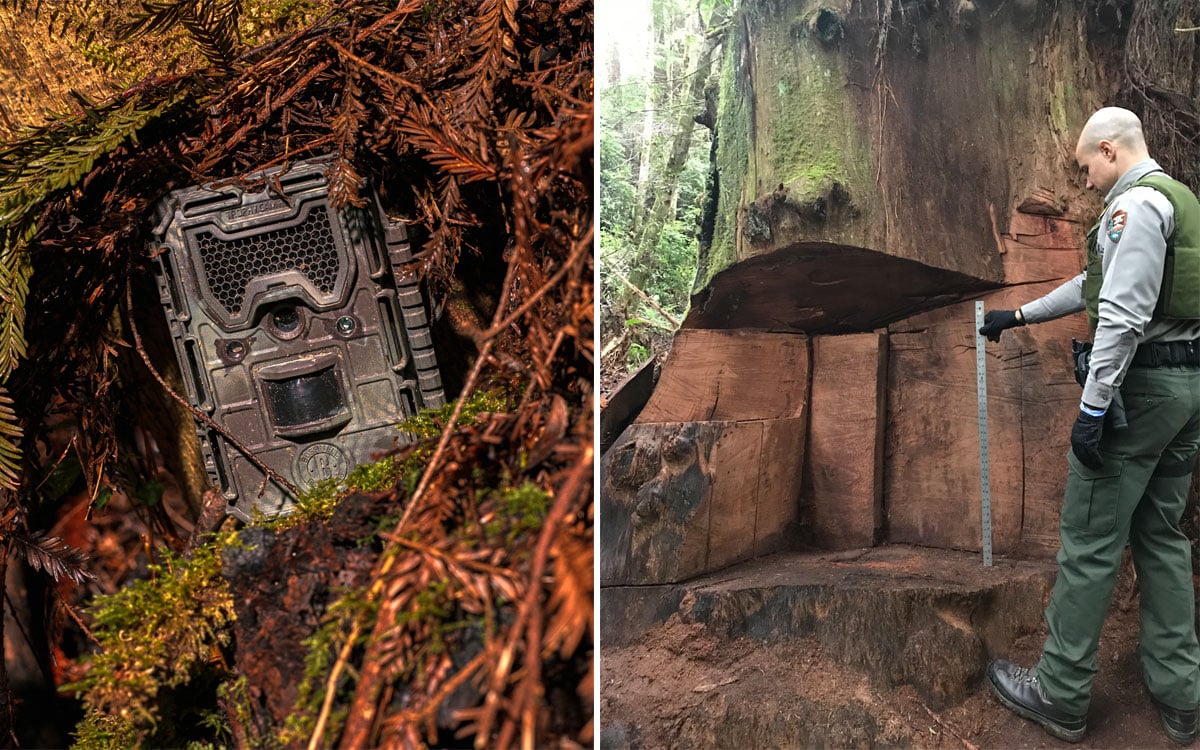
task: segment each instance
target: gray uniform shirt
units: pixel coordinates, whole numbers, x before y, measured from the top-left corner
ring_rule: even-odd
[[[1163,194],[1148,186],[1129,187],[1150,172],[1163,171],[1153,159],[1147,159],[1131,167],[1116,183],[1105,198],[1106,208],[1102,216],[1098,238],[1098,250],[1102,258],[1103,280],[1099,296],[1099,322],[1094,336],[1089,375],[1083,393],[1083,403],[1106,410],[1116,389],[1122,383],[1137,346],[1143,342],[1192,340],[1200,338],[1200,320],[1151,320],[1162,282],[1167,239],[1174,231],[1173,206]],[[1044,296],[1021,307],[1020,312],[1027,323],[1034,323],[1061,317],[1085,309],[1082,290],[1085,271]]]

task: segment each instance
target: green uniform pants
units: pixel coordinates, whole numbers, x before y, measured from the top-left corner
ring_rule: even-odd
[[[1157,368],[1131,367],[1121,388],[1128,415],[1129,428],[1118,433],[1106,425],[1100,446],[1105,465],[1097,471],[1085,467],[1071,454],[1068,459],[1070,469],[1061,516],[1057,579],[1045,617],[1050,631],[1036,672],[1047,696],[1065,711],[1083,716],[1087,710],[1097,663],[1098,642],[1126,543],[1131,550],[1140,589],[1140,660],[1146,686],[1161,703],[1180,709],[1195,709],[1200,701],[1200,647],[1197,643],[1189,540],[1178,526],[1186,503],[1194,459],[1200,447],[1200,368],[1174,366]]]

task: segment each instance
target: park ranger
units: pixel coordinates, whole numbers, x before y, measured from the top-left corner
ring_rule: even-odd
[[[1103,108],[1089,118],[1076,146],[1076,160],[1087,177],[1087,187],[1105,194],[1105,210],[1089,236],[1087,271],[1020,309],[988,312],[980,332],[995,342],[1007,328],[1053,319],[1086,309],[1093,332],[1093,346],[1078,416],[1072,430],[1068,477],[1061,515],[1057,579],[1045,617],[1050,632],[1039,662],[1029,669],[998,659],[987,668],[993,691],[1004,705],[1065,741],[1079,741],[1084,735],[1100,634],[1126,543],[1130,547],[1140,587],[1140,659],[1143,681],[1171,740],[1186,745],[1196,739],[1200,697],[1200,647],[1197,643],[1189,541],[1179,527],[1200,442],[1200,204],[1189,188],[1167,176],[1148,154],[1139,118],[1127,109]],[[1123,396],[1127,426],[1118,430],[1111,418],[1115,393]]]

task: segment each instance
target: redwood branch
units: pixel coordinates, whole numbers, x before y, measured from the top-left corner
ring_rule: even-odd
[[[475,741],[475,747],[481,750],[487,746],[503,689],[514,663],[516,646],[522,635],[526,635],[525,676],[522,687],[524,694],[532,684],[529,679],[540,681],[541,625],[539,601],[543,591],[542,582],[551,543],[558,526],[572,501],[590,477],[594,447],[589,444],[567,480],[559,492],[545,521],[536,549],[530,575],[530,585],[511,629],[508,641],[490,681],[483,714]],[[523,713],[523,699],[514,713]],[[525,620],[533,618],[529,629],[525,631]],[[527,695],[521,695],[524,700],[532,699]],[[535,634],[538,641],[531,640]]]
[[[610,272],[626,285],[630,290],[634,292],[650,305],[653,309],[660,313],[675,329],[679,328],[681,324],[678,320],[668,313],[660,306],[645,292],[635,285],[623,275],[614,269],[610,269]]]

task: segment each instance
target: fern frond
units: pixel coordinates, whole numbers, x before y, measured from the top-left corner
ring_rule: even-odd
[[[22,232],[5,231],[0,234],[0,335],[0,382],[4,382],[15,368],[19,360],[25,356],[27,345],[24,334],[25,306],[31,269],[25,249],[36,228],[31,222]],[[17,444],[22,436],[20,422],[12,407],[13,403],[4,387],[0,385],[0,488],[14,490],[19,486],[21,475],[21,452]]]
[[[0,150],[0,383],[6,383],[19,361],[26,356],[25,309],[32,269],[27,250],[38,230],[37,218],[45,200],[54,193],[78,185],[100,160],[127,142],[136,142],[138,132],[183,99],[183,93],[175,90],[153,106],[145,109],[143,100],[135,97],[114,105],[95,109],[61,120],[53,125],[30,130]],[[15,489],[20,481],[21,452],[17,445],[21,432],[17,418],[6,395],[0,386],[0,488]]]
[[[363,179],[346,158],[337,158],[327,171],[327,178],[329,182],[331,200],[334,206],[354,205],[361,207],[366,205],[366,200],[360,193],[361,189],[365,183]]]
[[[183,29],[209,61],[215,65],[226,67],[236,58],[240,47],[238,25],[242,12],[242,0],[142,0],[142,12],[135,15],[134,20],[117,30],[118,38],[127,44],[146,34],[167,32],[177,28]]]
[[[0,387],[0,436],[12,438],[19,438],[21,435],[21,429],[15,422],[15,415],[12,407],[14,402],[8,394],[5,388]]]
[[[29,242],[36,232],[36,226],[31,222],[17,232],[15,227],[9,227],[0,234],[0,382],[4,381],[15,368],[19,360],[25,356],[27,344],[24,336],[25,304],[29,289],[29,281],[32,271],[26,251]],[[0,408],[0,434],[4,434],[9,418]],[[11,403],[0,386],[0,405]],[[11,421],[15,426],[15,418]]]
[[[238,25],[241,14],[241,0],[200,0],[195,3],[192,15],[185,15],[182,19],[183,26],[204,55],[214,64],[228,67],[237,56],[240,45],[238,30]]]
[[[518,29],[516,21],[517,4],[515,0],[485,0],[479,5],[477,22],[472,28],[466,42],[467,48],[476,60],[462,72],[463,83],[456,92],[455,96],[459,107],[474,117],[485,116],[493,98],[492,83],[505,68],[512,69],[519,67],[513,38]]]
[[[89,561],[88,557],[78,549],[68,544],[58,537],[49,537],[39,531],[27,534],[10,532],[6,537],[24,560],[33,567],[48,574],[56,581],[66,577],[79,585],[96,577],[84,567]]]
[[[161,0],[157,2],[143,0],[142,11],[134,16],[134,20],[117,29],[118,40],[128,43],[143,35],[153,33],[166,31],[181,25],[183,15],[188,11],[195,0]]]
[[[96,165],[97,161],[128,141],[136,143],[138,132],[184,98],[183,92],[175,91],[147,110],[140,99],[133,98],[108,108],[95,110],[26,133],[0,151],[0,225],[12,226],[24,223],[51,193],[76,185]]]

